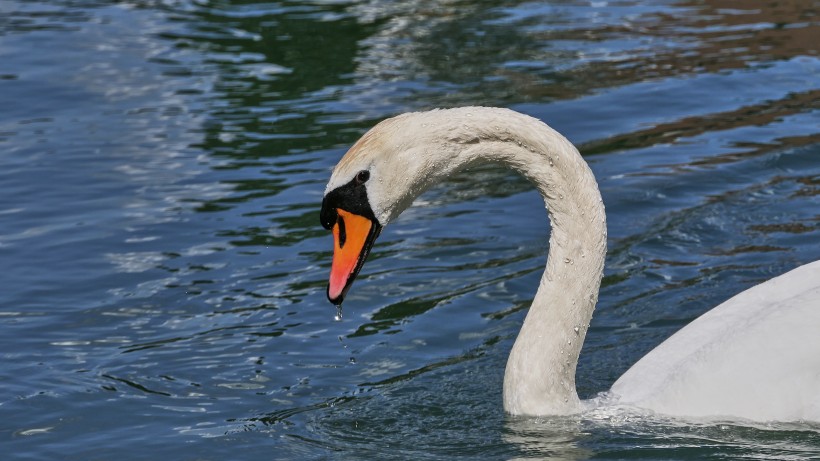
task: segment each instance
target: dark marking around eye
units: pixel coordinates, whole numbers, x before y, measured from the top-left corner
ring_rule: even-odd
[[[356,181],[360,184],[364,183],[365,182],[369,179],[370,175],[369,171],[367,170],[363,170],[359,172],[358,172],[356,176]]]
[[[340,208],[347,211],[367,218],[374,222],[377,221],[368,201],[367,190],[366,185],[359,181],[359,175],[364,172],[367,179],[369,179],[369,172],[366,170],[362,170],[346,184],[337,188],[326,194],[323,199],[320,216],[320,220],[323,227],[330,230],[335,223],[340,219],[337,210]]]

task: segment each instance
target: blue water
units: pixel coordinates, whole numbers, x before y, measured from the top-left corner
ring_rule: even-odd
[[[332,241],[317,219],[323,190],[333,164],[362,133],[382,118],[411,110],[474,104],[509,107],[540,118],[576,142],[597,176],[608,212],[609,252],[600,300],[581,356],[577,382],[584,399],[606,390],[637,359],[704,311],[760,281],[820,258],[820,9],[812,2],[585,2],[353,2],[4,0],[0,5],[0,412],[0,453],[14,460],[433,459],[820,458],[820,429],[816,425],[654,421],[606,417],[525,419],[504,416],[500,397],[504,363],[543,269],[549,234],[541,200],[524,179],[492,167],[461,175],[431,191],[382,234],[346,303],[344,321],[333,322],[334,308],[324,299]]]

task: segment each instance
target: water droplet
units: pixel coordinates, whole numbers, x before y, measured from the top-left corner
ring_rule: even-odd
[[[566,258],[565,257],[564,262],[569,264],[573,262],[572,261],[570,258]]]
[[[579,334],[580,330],[581,329],[577,326],[575,327],[573,328],[575,329],[573,329],[576,335]]]
[[[356,364],[356,360],[355,357],[350,357],[349,362],[351,364]]]
[[[336,315],[334,316],[334,320],[338,322],[340,322],[341,321],[343,316],[342,313],[342,304],[340,304],[336,306]]]
[[[555,165],[554,164],[552,157],[549,157],[549,164],[551,167]]]

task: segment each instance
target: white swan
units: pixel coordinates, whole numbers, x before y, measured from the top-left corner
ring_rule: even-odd
[[[483,162],[495,162],[509,166],[533,182],[545,199],[552,228],[546,268],[531,307],[510,353],[504,378],[503,401],[506,412],[525,415],[551,415],[577,413],[584,408],[576,393],[575,372],[580,352],[598,296],[606,249],[605,209],[592,172],[569,140],[538,120],[507,109],[468,107],[400,115],[379,123],[354,144],[336,166],[325,191],[321,214],[322,225],[334,233],[334,252],[327,295],[330,301],[339,306],[362,266],[379,231],[413,202],[429,186],[468,166]],[[820,260],[744,292],[697,319],[639,361],[614,384],[611,393],[614,402],[670,415],[736,417],[762,421],[820,421]]]

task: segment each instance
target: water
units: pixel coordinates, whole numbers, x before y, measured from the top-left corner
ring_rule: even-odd
[[[604,284],[579,365],[578,384],[582,398],[594,397],[651,348],[706,310],[758,282],[820,257],[820,115],[819,10],[809,2],[528,2],[376,2],[40,1],[6,0],[0,6],[0,375],[0,443],[5,459],[366,459],[805,458],[820,457],[820,427],[803,424],[684,423],[601,413],[579,418],[518,419],[503,415],[500,396],[504,362],[543,269],[548,239],[543,204],[525,180],[489,167],[459,176],[428,193],[383,233],[345,304],[345,318],[337,323],[325,295],[332,239],[317,221],[322,193],[331,168],[350,144],[379,119],[410,110],[470,104],[507,106],[543,119],[579,145],[598,178],[608,213],[609,249]]]

